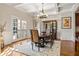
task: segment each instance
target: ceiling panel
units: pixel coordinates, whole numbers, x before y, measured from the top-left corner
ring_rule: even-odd
[[[35,15],[39,13],[42,9],[42,3],[14,3],[16,4],[12,3],[13,4],[9,3],[11,4],[7,4],[10,5],[18,9],[19,10],[30,13],[31,14],[35,14]],[[56,14],[58,9],[58,7],[61,7],[61,11],[64,10],[68,10],[72,9],[72,8],[75,3],[59,3],[59,6],[58,5],[57,7],[57,3],[44,3],[43,5],[43,9],[44,9],[46,13],[50,15],[51,14]]]

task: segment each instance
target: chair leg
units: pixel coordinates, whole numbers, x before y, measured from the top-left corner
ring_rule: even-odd
[[[51,40],[50,47],[51,49],[53,45],[53,42]]]
[[[40,48],[38,46],[38,51],[40,51]]]
[[[51,42],[50,48],[52,48],[52,44],[53,45]]]
[[[32,51],[33,49],[33,42],[32,44]]]

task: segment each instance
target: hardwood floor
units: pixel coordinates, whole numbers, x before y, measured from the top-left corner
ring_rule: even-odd
[[[19,52],[15,50],[14,51],[14,46],[21,45],[26,41],[30,40],[28,39],[23,39],[25,40],[20,40],[12,43],[4,47],[2,50],[1,56],[29,56],[21,52]]]
[[[74,42],[70,40],[59,40],[61,41],[61,45],[60,54],[62,56],[75,56],[75,42]],[[26,39],[25,40],[21,40],[13,43],[6,46],[5,47],[3,50],[3,52],[9,47],[13,48],[14,46],[21,45],[26,41],[30,41]],[[15,51],[11,51],[14,53],[11,53],[11,56],[17,56],[25,55],[25,54]],[[14,55],[14,54],[15,54],[16,55]]]
[[[26,40],[22,40],[8,45],[4,47],[6,48],[3,49],[3,54],[0,56],[5,56],[3,55],[10,56],[30,56],[27,54],[25,54],[21,52],[18,52],[18,50],[16,51],[17,50],[13,50],[13,48],[19,46],[17,45],[22,45],[27,42],[25,41],[27,41],[28,43],[29,39],[27,40],[26,38]],[[6,49],[7,50],[9,51],[7,55]],[[8,48],[9,48],[9,49],[8,50]],[[11,49],[12,49],[12,50],[11,51]],[[59,49],[59,51],[60,51],[60,50]]]
[[[75,42],[74,42],[70,40],[61,40],[61,52],[60,50],[61,54],[60,52],[61,56],[74,56],[75,54]]]
[[[7,47],[4,51],[4,52],[0,54],[0,56],[28,56],[26,54],[19,52],[10,47]]]

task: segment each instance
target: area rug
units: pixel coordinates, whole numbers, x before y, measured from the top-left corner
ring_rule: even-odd
[[[28,41],[24,42],[24,44],[19,46],[16,46],[14,49],[18,51],[28,55],[31,56],[60,56],[60,46],[61,42],[59,41],[54,41],[54,43],[51,49],[49,46],[48,46],[44,48],[41,48],[39,52],[38,49],[35,45],[34,48],[34,50],[32,50],[31,41],[26,42]]]

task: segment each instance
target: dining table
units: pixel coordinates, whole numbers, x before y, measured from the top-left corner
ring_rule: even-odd
[[[47,42],[44,42],[50,38],[50,35],[44,34],[40,35],[39,37],[42,41],[41,47],[45,47],[45,43]]]

